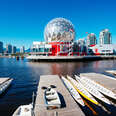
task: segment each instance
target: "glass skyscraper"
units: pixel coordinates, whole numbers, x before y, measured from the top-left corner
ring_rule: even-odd
[[[111,34],[108,29],[105,29],[101,31],[100,33],[100,37],[99,38],[101,46],[103,44],[112,44]]]
[[[88,33],[87,40],[87,44],[88,46],[95,45],[97,44],[96,35],[94,33],[90,33],[89,35]]]
[[[11,54],[12,52],[12,45],[11,44],[7,44],[6,47],[6,53],[7,53]]]
[[[12,46],[12,53],[15,54],[17,49],[16,46]]]

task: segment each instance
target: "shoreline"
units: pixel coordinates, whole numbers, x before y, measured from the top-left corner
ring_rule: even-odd
[[[0,58],[9,58],[9,56],[0,56]]]
[[[61,62],[62,61],[66,62],[70,61],[68,62],[79,61],[92,61],[103,60],[116,59],[116,56],[112,55],[110,56],[28,56],[26,59],[30,61],[37,62],[41,61],[42,62],[46,61],[49,62],[55,62],[53,61]]]

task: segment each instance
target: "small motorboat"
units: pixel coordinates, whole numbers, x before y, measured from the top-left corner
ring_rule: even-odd
[[[70,80],[68,80],[64,77],[62,76],[61,78],[64,84],[70,93],[73,98],[74,98],[76,102],[80,104],[81,106],[85,106],[85,105],[81,97],[74,87],[73,86],[69,81]]]
[[[44,97],[46,109],[52,109],[61,108],[61,102],[58,94],[56,90],[50,87],[49,87],[45,90],[44,95]]]
[[[2,94],[10,85],[13,79],[10,79],[6,81],[1,84],[0,85],[0,94]]]
[[[76,89],[79,93],[81,95],[86,99],[95,104],[98,105],[98,103],[90,93],[85,89],[84,89],[83,85],[79,82],[78,82],[69,76],[67,75],[68,80],[69,79],[73,86],[75,86]]]
[[[81,76],[82,80],[84,80],[89,83],[100,92],[107,96],[111,98],[116,99],[116,94],[107,88],[103,86],[92,80],[86,77],[82,77]]]
[[[33,105],[31,104],[27,105],[23,105],[19,106],[13,114],[12,116],[34,116]]]
[[[92,86],[94,85],[92,84],[84,79],[85,78],[78,77],[80,76],[75,75],[75,79],[78,81],[80,81],[85,89],[91,94],[95,97],[104,102],[108,104],[111,104],[109,100],[104,97],[96,88],[97,87]]]

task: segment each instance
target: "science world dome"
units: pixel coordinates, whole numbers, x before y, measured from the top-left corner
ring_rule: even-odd
[[[66,42],[73,41],[75,38],[75,31],[73,25],[69,20],[62,18],[56,18],[52,20],[51,20],[47,25],[45,28],[44,33],[44,37],[47,42]]]

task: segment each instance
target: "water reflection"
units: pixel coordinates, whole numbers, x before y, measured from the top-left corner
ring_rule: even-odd
[[[0,99],[0,112],[2,116],[11,116],[11,115],[18,106],[22,104],[27,104],[31,102],[32,94],[33,91],[37,92],[37,88],[39,80],[40,75],[46,75],[53,74],[53,75],[57,74],[61,75],[70,74],[70,75],[79,73],[94,72],[103,73],[108,74],[103,71],[105,70],[109,70],[116,69],[116,61],[114,60],[93,61],[85,62],[48,62],[29,62],[25,60],[21,61],[23,60],[16,61],[15,59],[4,58],[0,58],[0,77],[9,77],[7,76],[14,78],[14,80],[11,87],[9,89]]]
[[[51,62],[53,63],[43,62],[45,63],[38,62],[32,63],[34,62],[29,62],[27,63],[29,67],[32,67],[32,70],[40,72],[38,73],[40,74],[54,74],[52,75],[56,74],[60,75],[63,74],[61,75],[70,74],[84,73],[89,72],[95,72],[104,73],[104,71],[109,69],[112,70],[110,69],[115,69],[116,61],[112,60],[106,60],[102,61],[97,61],[81,62],[53,62],[55,63]]]

